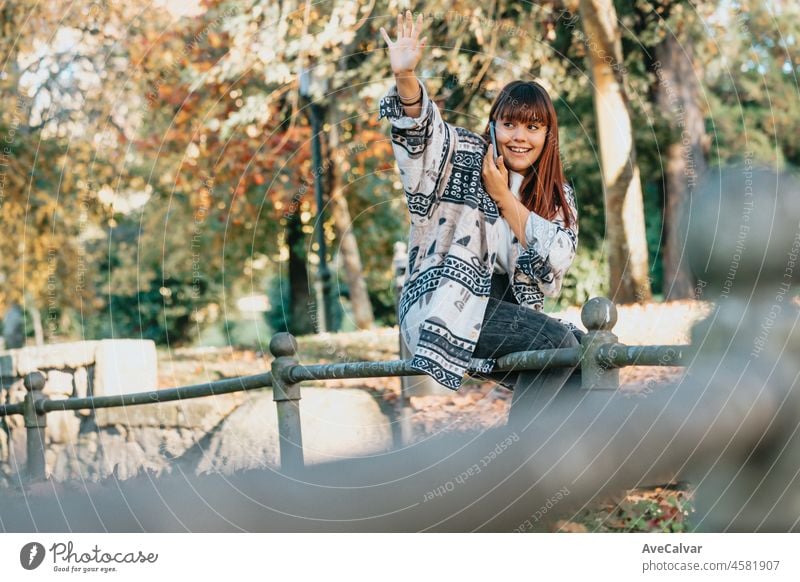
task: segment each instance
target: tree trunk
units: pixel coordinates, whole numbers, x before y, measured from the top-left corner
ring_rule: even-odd
[[[333,98],[330,105],[329,160],[335,163],[329,163],[329,176],[331,188],[330,204],[339,243],[339,250],[350,295],[350,302],[357,329],[371,329],[374,324],[374,316],[362,268],[359,249],[353,230],[349,206],[345,196],[345,186],[342,179],[343,164],[348,164],[347,149],[340,146],[339,135],[339,128],[345,116],[338,105],[339,101]],[[346,66],[346,59],[341,59],[340,68]]]
[[[615,9],[612,0],[580,0],[580,6],[588,57],[593,76],[595,109],[598,128],[605,196],[606,235],[610,272],[610,287],[611,299],[619,303],[648,302],[651,296],[642,190],[632,131],[631,118],[624,82],[622,52]]]
[[[315,306],[316,302],[311,301],[309,282],[305,253],[303,252],[304,236],[299,215],[296,211],[287,219],[287,237],[286,242],[289,252],[290,315],[288,329],[293,335],[303,335],[315,332],[314,324],[317,318]]]
[[[685,236],[680,233],[681,213],[696,189],[698,181],[705,171],[704,143],[706,138],[703,113],[700,107],[700,88],[693,64],[693,50],[691,42],[681,43],[672,35],[668,35],[663,42],[656,47],[657,103],[669,124],[673,138],[667,149],[663,255],[665,300],[694,298],[694,279],[686,262]]]

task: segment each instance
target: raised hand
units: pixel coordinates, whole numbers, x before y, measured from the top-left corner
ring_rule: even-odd
[[[426,45],[427,37],[418,40],[423,27],[423,15],[419,14],[415,24],[411,11],[407,10],[404,19],[402,14],[397,15],[397,39],[393,43],[383,27],[379,28],[388,46],[391,67],[394,75],[412,73],[422,57],[423,51]]]

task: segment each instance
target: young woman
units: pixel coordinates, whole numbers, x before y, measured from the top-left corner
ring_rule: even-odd
[[[578,230],[575,198],[564,178],[559,155],[557,118],[549,95],[538,83],[517,81],[508,84],[493,103],[483,136],[444,122],[437,107],[413,72],[421,59],[426,39],[419,39],[423,23],[421,14],[414,23],[410,10],[397,18],[397,39],[393,42],[382,27],[396,81],[381,100],[379,118],[387,117],[391,124],[391,138],[411,217],[408,276],[400,298],[400,330],[413,355],[411,365],[450,389],[458,389],[468,368],[484,375],[492,372],[498,357],[513,352],[561,347],[576,347],[582,331],[542,312],[544,296],[556,296],[576,251]],[[512,401],[512,417],[526,418],[540,389],[559,390],[574,368],[555,368],[536,375],[525,374],[525,386],[517,386]],[[512,389],[519,374],[495,375],[488,376]],[[489,136],[490,123],[495,123],[497,159]]]

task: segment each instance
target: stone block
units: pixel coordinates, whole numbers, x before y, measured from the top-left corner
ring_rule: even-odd
[[[50,443],[59,444],[73,443],[77,441],[78,433],[80,425],[80,420],[73,411],[54,411],[47,414],[47,424],[46,433]]]
[[[113,339],[115,340],[99,340],[96,352],[93,386],[95,396],[115,395],[149,391],[157,388],[157,359],[155,342],[147,340]]]
[[[94,363],[98,341],[82,341],[21,348],[6,352],[13,360],[13,375],[22,376],[34,371],[43,369],[76,368]]]
[[[75,370],[73,377],[75,392],[75,396],[78,398],[84,398],[88,396],[89,378],[88,369],[82,366]]]
[[[88,396],[90,392],[89,388],[91,384],[90,369],[93,374],[93,367],[81,367],[76,369],[73,375],[73,380],[76,398],[84,398]],[[90,409],[82,409],[77,411],[76,412],[81,416],[86,417],[91,416],[92,412]]]
[[[74,388],[73,385],[73,374],[57,370],[51,370],[47,372],[46,382],[43,390],[43,394],[55,399],[67,398],[72,396]]]

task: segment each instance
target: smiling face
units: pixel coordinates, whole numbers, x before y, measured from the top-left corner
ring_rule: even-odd
[[[523,174],[527,173],[539,158],[544,148],[547,136],[547,126],[540,121],[514,121],[504,116],[496,121],[495,128],[497,145],[506,167],[511,170]]]
[[[494,120],[498,154],[502,155],[506,168],[527,175],[535,165],[548,164],[557,154],[557,136],[558,128],[556,114],[549,96],[542,86],[534,82],[513,81],[503,89],[490,110],[490,119]]]
[[[568,203],[565,193],[565,182],[559,149],[558,117],[553,103],[544,87],[535,81],[514,80],[505,85],[490,108],[489,119],[494,121],[498,153],[502,155],[506,169],[534,178],[524,180],[519,193],[520,200],[526,208],[548,219],[554,218],[558,206],[566,207]],[[490,137],[490,125],[487,123],[482,137],[488,142]]]

